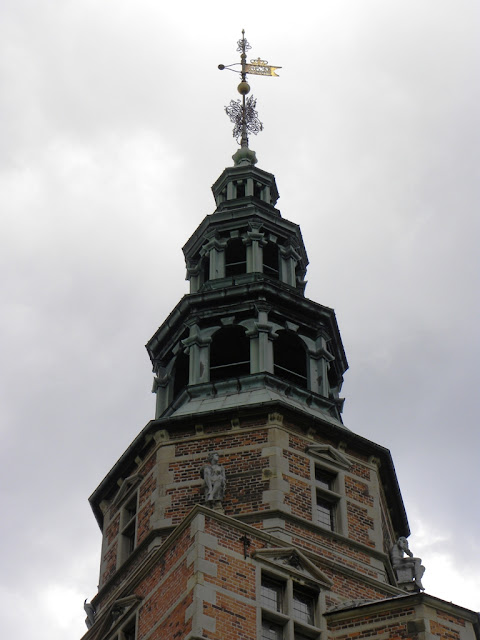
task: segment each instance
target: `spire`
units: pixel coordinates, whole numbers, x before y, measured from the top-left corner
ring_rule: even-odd
[[[227,69],[240,74],[241,81],[237,88],[243,99],[232,100],[225,110],[230,119],[234,125],[233,134],[240,146],[236,153],[232,156],[235,165],[256,164],[257,160],[255,152],[248,147],[248,133],[256,135],[263,130],[263,123],[259,120],[256,108],[256,100],[253,95],[247,98],[251,87],[247,81],[247,73],[258,75],[278,77],[275,71],[281,67],[268,65],[268,61],[258,58],[247,63],[247,51],[252,48],[244,36],[246,31],[242,30],[242,37],[237,43],[237,50],[240,54],[240,62],[225,66],[221,64],[217,66],[221,70]],[[240,65],[240,70],[231,68]]]

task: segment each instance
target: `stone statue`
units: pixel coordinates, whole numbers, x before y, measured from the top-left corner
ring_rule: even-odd
[[[94,622],[95,624],[95,619],[96,611],[94,607],[91,603],[87,603],[87,599],[85,599],[84,604],[84,609],[87,615],[85,622],[88,630],[89,629],[93,626]]]
[[[218,464],[219,458],[218,453],[210,452],[207,458],[208,462],[205,466],[203,466],[200,473],[205,482],[205,501],[207,505],[213,508],[219,508],[223,499],[225,491],[226,481],[225,471],[222,465]]]
[[[395,571],[399,585],[411,590],[424,590],[421,580],[426,568],[421,563],[421,559],[414,557],[412,552],[410,551],[407,539],[403,536],[398,538],[397,542],[393,546],[391,550],[391,557],[392,565]],[[409,558],[404,558],[405,553]]]

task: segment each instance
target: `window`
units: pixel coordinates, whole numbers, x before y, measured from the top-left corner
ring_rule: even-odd
[[[318,466],[315,466],[315,479],[317,486],[318,486],[324,489],[333,490],[334,483],[336,475],[332,473],[325,470]]]
[[[119,556],[120,562],[124,562],[131,554],[135,547],[136,537],[137,493],[137,491],[125,504],[122,509],[120,519],[120,543]]]
[[[298,585],[293,579],[277,580],[263,574],[261,582],[261,595],[260,599],[262,622],[261,640],[300,640],[318,638],[319,630],[315,626],[318,617],[317,608],[319,592]]]
[[[280,624],[276,624],[267,620],[262,620],[262,640],[283,640],[283,628]]]
[[[317,494],[317,522],[321,525],[328,529],[333,531],[335,529],[334,522],[334,505]]]
[[[314,479],[315,487],[316,515],[316,523],[332,532],[338,530],[337,521],[337,507],[341,496],[336,492],[337,474],[318,465],[315,465],[315,475]]]
[[[136,640],[136,621],[135,617],[133,617],[125,623],[125,624],[120,630],[117,636],[116,635],[116,640]]]
[[[261,595],[262,606],[269,608],[276,611],[282,611],[283,607],[283,585],[265,578],[262,582]]]
[[[314,624],[314,620],[315,600],[312,594],[293,588],[293,615],[294,619],[307,624],[312,625]]]

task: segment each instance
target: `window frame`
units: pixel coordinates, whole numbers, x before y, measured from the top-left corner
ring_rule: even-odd
[[[294,640],[299,636],[313,640],[319,640],[321,632],[320,627],[320,602],[321,592],[320,587],[305,586],[290,575],[282,575],[261,569],[260,573],[259,598],[259,637],[263,640],[269,640],[264,635],[264,626],[266,622],[282,628],[282,640]],[[311,624],[295,616],[295,593],[311,597],[312,603],[311,615],[313,620]],[[262,594],[264,583],[276,585],[281,589],[280,610],[266,606]]]
[[[347,523],[347,518],[345,492],[344,470],[335,464],[329,463],[323,458],[312,456],[311,465],[312,503],[312,520],[319,527],[326,531],[346,535]],[[318,513],[320,502],[324,509],[330,509],[330,526],[319,518]]]
[[[119,640],[136,640],[137,636],[137,623],[136,614],[126,620],[125,622],[119,630],[116,639]],[[133,635],[125,635],[125,630],[130,631],[133,629]]]
[[[137,547],[138,514],[139,508],[139,494],[138,485],[128,493],[120,506],[120,518],[118,540],[117,563],[117,570],[130,557]],[[131,508],[134,503],[134,509]]]

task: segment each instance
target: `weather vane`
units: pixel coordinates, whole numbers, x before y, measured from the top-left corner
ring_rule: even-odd
[[[250,91],[250,86],[247,81],[247,73],[257,75],[278,77],[275,71],[281,67],[269,65],[267,61],[259,58],[246,63],[247,56],[246,52],[252,48],[245,37],[245,31],[242,29],[242,37],[238,42],[237,50],[240,54],[241,62],[225,66],[221,64],[217,66],[221,70],[227,69],[239,73],[241,77],[241,81],[237,89],[242,96],[242,100],[231,100],[230,104],[224,109],[234,125],[233,135],[237,140],[242,148],[248,148],[248,133],[258,134],[263,129],[263,125],[258,118],[258,114],[256,110],[256,99],[252,96],[245,98]],[[236,66],[240,66],[242,70],[232,69]]]

